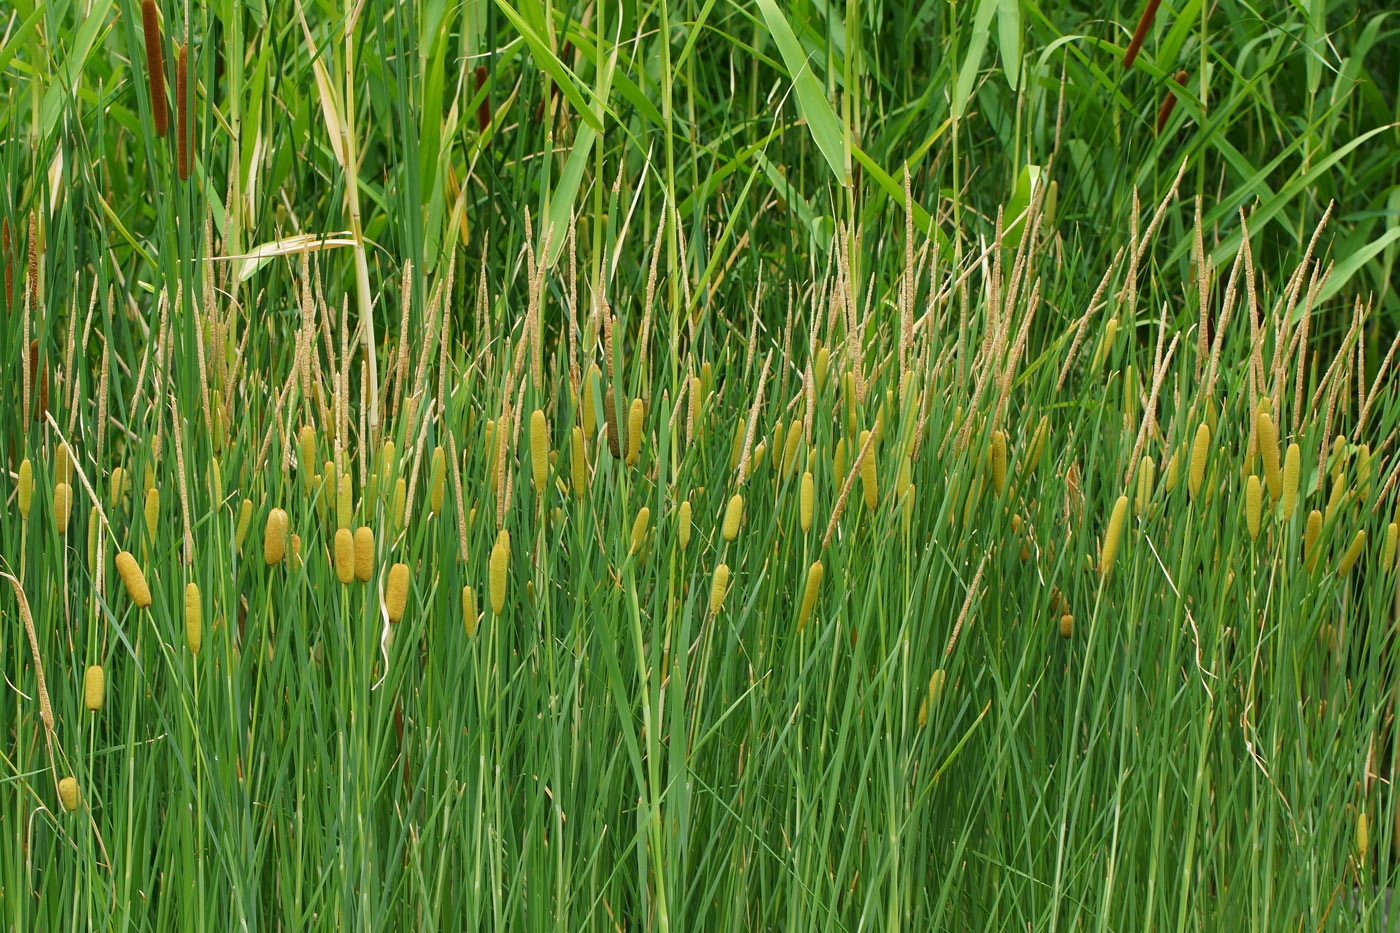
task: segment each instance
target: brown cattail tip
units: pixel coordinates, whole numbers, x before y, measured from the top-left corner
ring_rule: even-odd
[[[480,133],[484,133],[490,124],[491,110],[489,92],[483,93],[483,89],[487,81],[488,71],[485,65],[478,65],[475,70],[476,91],[483,96],[477,108],[478,128]]]
[[[177,87],[176,91],[177,111],[177,174],[181,181],[187,180],[190,172],[190,152],[189,107],[187,88],[188,82],[188,43],[179,47],[177,55]]]
[[[1131,67],[1152,24],[1161,0],[1149,0],[1140,18],[1123,60],[1123,66],[1126,70]]]
[[[1155,126],[1155,133],[1160,134],[1171,114],[1177,102],[1177,97],[1172,91],[1168,89],[1157,115]],[[1183,70],[1177,73],[1175,80],[1178,85],[1184,86],[1187,78],[1187,72]]]
[[[142,0],[142,16],[150,97],[154,126],[157,136],[164,137],[168,127],[168,117],[165,100],[163,52],[158,13],[155,0]]]

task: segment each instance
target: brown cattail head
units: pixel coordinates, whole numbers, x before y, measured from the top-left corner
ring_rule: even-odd
[[[1177,97],[1169,88],[1157,115],[1155,127],[1155,133],[1160,135],[1176,104]],[[1184,87],[1187,77],[1187,72],[1183,70],[1178,72],[1175,78],[1177,84]]]
[[[1152,24],[1161,0],[1149,0],[1141,16],[1124,57],[1123,66],[1125,70],[1131,67]]]
[[[478,106],[477,115],[479,132],[484,134],[490,123],[491,111],[489,93],[482,93],[487,80],[488,71],[485,65],[478,65],[475,70],[476,91],[483,96]]]
[[[613,389],[610,385],[606,390],[604,397],[604,410],[608,447],[614,459],[622,459],[622,449],[620,443],[619,428]]]
[[[177,174],[181,181],[187,180],[190,172],[190,143],[189,106],[187,90],[188,78],[188,43],[179,46],[177,57]]]
[[[150,97],[155,131],[158,137],[165,137],[168,125],[168,117],[165,98],[163,48],[157,8],[155,0],[142,0],[142,16]]]

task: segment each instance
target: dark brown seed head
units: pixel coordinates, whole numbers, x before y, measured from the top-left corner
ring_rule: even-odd
[[[36,338],[30,342],[28,356],[28,363],[30,374],[30,384],[34,387],[37,403],[33,413],[33,421],[37,423],[42,421],[48,406],[47,363],[40,367],[38,342]]]
[[[2,218],[0,222],[0,264],[3,264],[3,274],[4,294],[0,298],[0,303],[7,308],[12,300],[13,288],[13,263],[12,240],[10,226],[8,218]]]
[[[142,14],[149,87],[154,124],[157,136],[164,137],[167,131],[168,119],[165,94],[163,65],[163,52],[158,14],[155,0],[142,0]]]
[[[1123,65],[1125,70],[1131,67],[1152,24],[1161,0],[1149,0],[1146,5],[1124,57]]]
[[[483,96],[477,110],[479,132],[484,133],[490,122],[491,111],[488,93]],[[488,72],[485,65],[478,65],[475,70],[476,92],[481,93],[487,81]]]
[[[606,391],[604,398],[605,419],[609,449],[614,459],[622,459],[622,453],[620,444],[619,431],[613,388],[609,386]]]
[[[1176,104],[1177,98],[1169,89],[1156,117],[1155,132],[1159,136]],[[1184,86],[1187,78],[1187,72],[1183,70],[1177,73],[1175,80],[1178,85]]]
[[[179,47],[177,57],[177,171],[180,181],[187,180],[190,172],[190,126],[187,88],[188,80],[188,43]]]

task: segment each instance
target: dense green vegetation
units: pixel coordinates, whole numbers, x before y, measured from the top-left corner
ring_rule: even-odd
[[[1400,248],[1400,20],[1377,4],[1163,3],[1132,42],[1143,8],[979,1],[583,3],[17,0],[0,11],[0,495],[0,909],[5,929],[1382,929],[1400,841],[1396,791],[1397,428],[1395,259]]]

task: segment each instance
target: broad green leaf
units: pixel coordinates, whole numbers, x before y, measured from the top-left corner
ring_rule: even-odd
[[[998,43],[1004,71],[1011,89],[1014,93],[1018,88],[1021,60],[1021,43],[1022,33],[1020,0],[1000,0],[997,14],[998,26]]]
[[[961,118],[964,112],[978,73],[988,39],[988,31],[992,16],[996,11],[1001,0],[980,0],[974,21],[971,42],[961,66],[958,70],[953,99],[953,115],[955,120]]]
[[[800,111],[815,142],[839,183],[845,183],[845,154],[842,128],[821,84],[809,66],[807,57],[787,20],[771,0],[755,0],[792,80]]]

